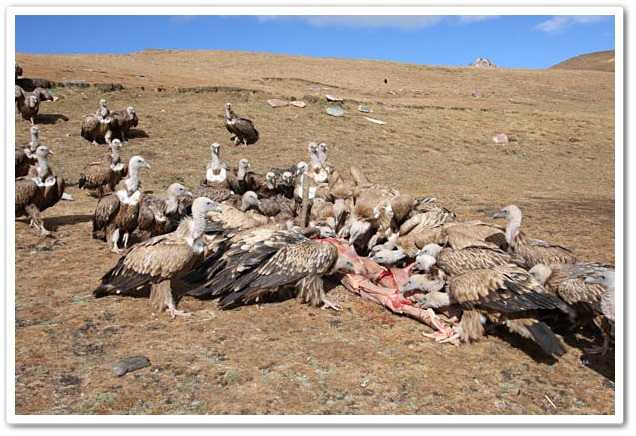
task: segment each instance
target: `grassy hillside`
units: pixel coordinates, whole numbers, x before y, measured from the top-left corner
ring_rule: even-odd
[[[603,51],[586,54],[570,58],[560,63],[549,68],[551,69],[574,70],[587,70],[594,71],[615,72],[615,53],[614,49],[609,51]]]

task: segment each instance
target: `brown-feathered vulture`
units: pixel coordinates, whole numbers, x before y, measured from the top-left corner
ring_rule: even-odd
[[[245,117],[238,116],[231,110],[231,103],[226,103],[225,108],[226,119],[225,122],[226,129],[231,133],[235,135],[234,140],[235,145],[240,142],[244,146],[255,143],[259,138],[259,133],[255,128],[251,120]]]
[[[126,136],[132,127],[137,127],[138,123],[138,117],[132,106],[130,106],[125,110],[110,111],[112,136],[120,138],[122,142],[127,142]]]
[[[205,253],[205,244],[203,237],[206,227],[206,212],[217,210],[218,205],[205,197],[200,197],[194,201],[192,208],[192,218],[184,219],[175,231],[167,234],[154,237],[131,248],[127,254],[121,257],[116,265],[102,277],[101,285],[92,292],[96,298],[121,292],[126,293],[149,284],[151,285],[150,302],[153,310],[159,311],[165,308],[172,318],[176,316],[189,316],[189,314],[176,310],[173,292],[183,288],[179,280],[201,261]]]
[[[219,304],[223,309],[258,300],[266,294],[285,293],[290,287],[302,302],[317,306],[340,309],[326,299],[323,284],[323,276],[328,276],[339,272],[354,272],[355,267],[347,257],[339,253],[337,248],[331,244],[316,242],[295,231],[280,231],[269,229],[257,229],[241,233],[223,243],[215,255],[206,260],[185,279],[190,283],[198,286],[187,295],[221,297]]]
[[[566,351],[561,342],[546,324],[538,320],[537,311],[558,310],[571,316],[573,311],[567,304],[541,286],[527,271],[515,265],[499,265],[492,268],[479,268],[451,277],[446,284],[446,292],[431,292],[425,295],[420,304],[422,308],[435,308],[458,304],[463,310],[462,319],[456,329],[456,335],[463,341],[477,340],[484,335],[484,325],[486,321],[504,325],[512,332],[534,341],[549,355],[562,356]],[[409,289],[409,282],[402,289],[403,293]]]
[[[46,229],[40,216],[41,212],[54,205],[60,200],[64,192],[65,182],[61,176],[54,176],[49,168],[47,156],[54,153],[47,147],[42,145],[37,148],[36,153],[38,162],[37,177],[20,177],[15,180],[15,216],[18,217],[28,215],[31,220],[31,224],[41,231],[42,235],[47,235],[51,233]]]
[[[19,113],[19,117],[20,121],[25,120],[25,119],[30,121],[33,126],[35,123],[35,117],[39,110],[40,101],[38,95],[31,93],[24,92],[18,85],[14,85],[16,86],[16,96],[17,106]]]
[[[176,230],[180,222],[186,215],[186,207],[183,203],[179,201],[179,197],[187,196],[192,198],[193,194],[182,185],[178,183],[173,183],[168,187],[166,197],[162,198],[158,198],[148,195],[144,195],[141,202],[138,218],[138,230],[142,236],[142,240],[146,240],[150,237],[162,235]]]
[[[602,346],[596,348],[588,349],[587,352],[606,354],[609,346],[610,337],[614,338],[615,306],[615,273],[614,269],[610,267],[605,270],[585,279],[586,284],[600,284],[605,290],[601,302],[601,310],[603,317],[602,319],[595,319],[595,322],[603,334],[604,342]]]
[[[32,126],[35,124],[35,116],[38,114],[41,101],[55,101],[59,99],[40,87],[36,87],[33,91],[29,92],[24,91],[20,86],[15,85],[15,98],[20,117],[20,120],[26,119],[31,121]]]
[[[134,231],[137,226],[138,216],[142,194],[140,175],[140,168],[150,169],[150,165],[140,156],[134,156],[129,160],[128,178],[123,180],[120,184],[119,190],[108,194],[101,198],[96,207],[93,219],[93,238],[105,240],[112,252],[121,254],[122,250],[118,246],[119,237],[123,234],[122,240],[125,248],[127,246],[130,233]]]
[[[101,119],[98,116],[91,114],[83,116],[81,130],[81,136],[90,141],[95,145],[99,145],[97,139],[103,138],[106,143],[110,144],[112,135],[111,124],[111,118]]]
[[[493,268],[497,266],[515,263],[520,260],[514,256],[497,248],[488,248],[480,246],[470,246],[455,250],[448,248],[443,248],[436,244],[427,244],[420,252],[420,254],[429,255],[436,259],[436,265],[449,275],[459,275],[474,269]]]
[[[600,349],[604,354],[607,350],[609,342],[608,331],[601,317],[614,321],[613,288],[612,284],[611,298],[605,287],[596,280],[614,275],[614,267],[595,262],[582,262],[573,264],[553,264],[548,266],[541,264],[536,264],[529,272],[538,282],[557,295],[576,310],[577,315],[580,319],[578,325],[594,320],[603,335],[604,343]]]
[[[577,260],[570,250],[561,246],[540,240],[528,238],[520,229],[522,218],[521,210],[516,205],[509,205],[493,216],[493,218],[505,218],[507,222],[505,237],[511,251],[524,259],[526,263],[525,267],[528,269],[539,263],[546,265],[557,263],[573,264]]]
[[[23,74],[23,70],[21,66],[17,63],[19,62],[15,62],[15,79],[17,79]]]
[[[35,154],[37,148],[40,144],[39,139],[39,128],[36,126],[32,126],[30,130],[31,136],[31,140],[25,147],[21,148],[15,149],[15,178],[22,177],[28,175],[30,167],[37,165],[37,158]]]
[[[80,175],[78,185],[80,189],[97,190],[99,199],[106,193],[114,191],[119,182],[128,174],[128,167],[120,159],[121,143],[119,139],[115,139],[110,143],[111,152],[103,162],[95,162],[88,164]]]

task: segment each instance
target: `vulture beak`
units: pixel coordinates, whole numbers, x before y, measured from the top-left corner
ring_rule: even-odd
[[[144,161],[142,165],[144,167],[148,169],[151,169],[151,167],[148,163]]]
[[[505,217],[505,213],[504,211],[500,211],[496,213],[495,213],[492,218],[494,219],[499,218],[503,218]]]
[[[193,197],[193,193],[190,191],[185,191],[184,194],[185,195],[189,197]]]
[[[222,210],[219,204],[215,202],[213,202],[212,206],[210,209],[210,211],[218,213],[222,213]]]
[[[54,152],[53,151],[49,149],[48,154],[54,154]]]

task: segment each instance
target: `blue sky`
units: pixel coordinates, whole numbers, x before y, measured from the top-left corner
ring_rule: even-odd
[[[592,15],[471,15],[415,15],[411,16],[363,15],[284,16],[194,15],[171,16],[165,15],[72,16],[64,15],[17,15],[15,24],[20,36],[16,41],[15,51],[31,53],[127,53],[149,49],[208,49],[253,51],[324,57],[375,59],[431,65],[465,66],[478,57],[486,57],[501,68],[546,68],[573,56],[615,48],[615,29],[614,16]],[[31,32],[19,32],[28,27]]]

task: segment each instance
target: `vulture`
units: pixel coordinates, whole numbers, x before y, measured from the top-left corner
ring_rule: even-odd
[[[204,233],[206,229],[206,212],[218,210],[218,205],[205,197],[200,197],[193,202],[192,209],[192,218],[184,219],[175,231],[167,234],[154,237],[136,245],[130,249],[126,255],[121,257],[115,266],[102,277],[100,286],[93,291],[93,295],[98,298],[115,293],[129,292],[146,285],[150,284],[150,302],[153,310],[158,311],[165,309],[173,319],[177,316],[187,316],[191,314],[176,310],[174,292],[181,287],[180,279],[196,266],[202,259],[205,253]]]
[[[607,292],[605,287],[599,281],[614,275],[614,268],[597,262],[582,262],[573,264],[555,264],[549,265],[537,264],[530,269],[529,273],[539,282],[574,308],[578,316],[582,318],[577,325],[594,320],[604,337],[604,344],[600,349],[605,355],[609,344],[609,339],[606,324],[606,320],[614,321],[614,296],[613,285],[611,292]]]
[[[231,103],[226,103],[225,108],[226,119],[225,124],[226,129],[232,134],[235,135],[233,139],[235,144],[242,143],[245,147],[249,144],[256,143],[259,137],[259,133],[255,128],[251,120],[247,118],[238,116],[231,110]]]
[[[479,246],[470,246],[455,250],[448,248],[443,248],[436,244],[428,244],[421,250],[420,254],[428,255],[436,258],[436,265],[446,273],[451,276],[459,275],[475,269],[482,269],[493,268],[497,266],[516,263],[518,260],[514,256],[496,248],[487,248]]]
[[[136,127],[138,124],[138,118],[132,105],[125,110],[110,111],[112,137],[120,137],[123,142],[126,142],[126,136],[132,127]]]
[[[97,190],[100,200],[106,192],[113,192],[121,179],[127,175],[128,169],[126,165],[121,161],[120,157],[121,143],[119,139],[114,139],[110,145],[111,151],[102,162],[95,162],[88,164],[80,175],[79,180],[79,189]]]
[[[193,197],[192,193],[179,183],[173,183],[168,187],[166,197],[160,199],[149,195],[144,195],[141,201],[138,218],[138,230],[142,235],[142,240],[172,232],[176,230],[180,222],[186,215],[186,206],[181,202],[179,202],[179,197],[184,196]]]
[[[484,325],[486,321],[504,325],[512,332],[532,340],[538,344],[547,355],[562,356],[566,351],[563,345],[546,324],[537,319],[537,310],[559,310],[571,316],[571,309],[567,304],[544,288],[526,271],[518,266],[510,265],[498,265],[491,268],[479,268],[451,277],[446,284],[446,292],[434,291],[425,295],[420,305],[424,308],[435,308],[458,304],[463,310],[462,318],[456,329],[456,335],[463,341],[477,340],[485,334]],[[412,289],[411,278],[401,289],[402,293]]]
[[[595,320],[601,331],[604,338],[604,342],[602,346],[596,348],[588,349],[587,352],[606,354],[609,346],[610,336],[614,337],[615,307],[615,272],[613,268],[609,268],[603,272],[585,279],[586,284],[597,284],[603,286],[605,292],[601,300],[601,309],[603,316],[599,321],[598,316]]]
[[[150,169],[150,165],[140,156],[134,156],[129,160],[128,178],[121,182],[119,190],[108,194],[102,197],[96,207],[93,219],[93,238],[105,240],[113,253],[121,254],[122,250],[118,248],[118,241],[121,233],[124,247],[127,247],[129,235],[137,226],[138,216],[142,194],[141,183],[139,175],[141,167]]]
[[[23,70],[21,66],[17,63],[19,62],[15,62],[15,78],[16,80],[23,74]]]
[[[522,218],[521,210],[516,205],[509,205],[493,216],[493,218],[505,218],[507,222],[505,237],[511,251],[524,259],[526,263],[525,267],[529,269],[539,263],[546,265],[557,263],[574,264],[576,259],[570,250],[566,248],[540,240],[528,238],[520,229]]]
[[[106,143],[110,144],[113,133],[112,126],[111,127],[112,120],[110,117],[110,112],[107,106],[106,100],[102,99],[100,101],[100,107],[93,116],[93,114],[85,115],[82,120],[81,133],[82,137],[90,141],[95,145],[98,145],[97,140],[99,138],[104,138]]]
[[[33,126],[35,123],[35,117],[39,111],[39,107],[40,101],[38,95],[36,94],[25,92],[16,84],[16,96],[17,106],[19,113],[19,117],[20,121],[25,119],[30,121]]]
[[[280,221],[291,220],[295,214],[296,205],[294,201],[281,194],[277,194],[269,198],[262,198],[258,200],[259,204],[258,209],[264,216],[273,217]]]
[[[311,165],[309,169],[309,176],[313,179],[316,184],[323,183],[327,183],[329,176],[329,172],[322,166],[320,158],[318,152],[318,146],[315,142],[311,142],[308,146],[308,151],[310,155],[310,159]],[[326,161],[326,154],[325,159]]]
[[[108,122],[110,121],[109,116],[111,112],[110,111],[107,106],[107,101],[104,99],[100,99],[99,104],[100,108],[96,111],[95,115],[98,117],[100,121],[104,121]]]
[[[31,140],[28,145],[21,149],[15,149],[15,178],[22,177],[29,174],[29,169],[37,164],[37,158],[35,152],[40,144],[39,139],[39,128],[36,126],[32,126],[30,130],[31,136]]]
[[[332,244],[313,241],[296,231],[282,231],[260,228],[242,232],[224,242],[215,255],[207,259],[184,279],[190,283],[199,286],[186,295],[220,297],[219,305],[223,308],[229,308],[239,304],[258,302],[261,297],[270,294],[287,294],[287,289],[291,289],[302,302],[317,306],[339,310],[340,308],[326,299],[323,282],[323,276],[329,276],[339,272],[355,272],[355,268],[351,261]]]
[[[233,190],[237,192],[241,190],[237,177],[220,158],[220,144],[214,142],[210,147],[212,158],[211,162],[206,167],[206,172],[200,183],[220,187]]]
[[[35,152],[38,162],[37,177],[30,177],[26,176],[15,179],[15,216],[18,217],[28,215],[31,220],[31,224],[41,231],[42,236],[51,234],[44,226],[40,213],[50,207],[54,206],[61,198],[64,192],[65,182],[61,176],[54,176],[51,171],[48,165],[48,156],[54,152],[47,147],[40,145]]]

